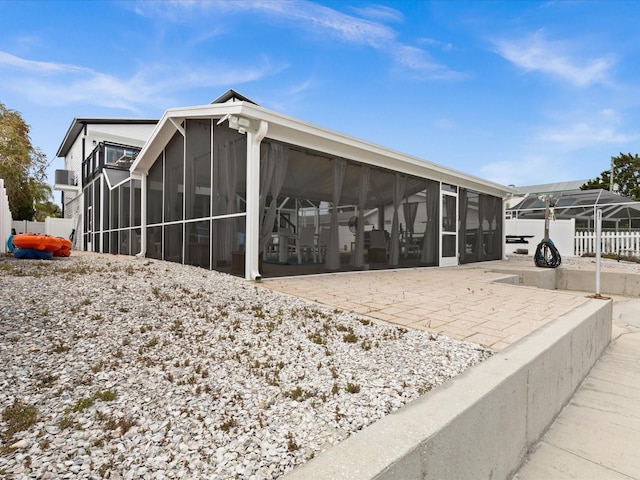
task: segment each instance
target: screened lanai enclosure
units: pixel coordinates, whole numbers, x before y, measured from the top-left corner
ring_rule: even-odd
[[[595,229],[596,210],[602,210],[603,228],[614,230],[636,230],[640,228],[640,202],[622,196],[614,192],[600,189],[594,189],[570,192],[562,192],[549,195],[552,217],[559,220],[570,219],[575,219],[576,231],[591,231]],[[506,211],[507,218],[530,219],[545,219],[545,195],[531,195],[525,197],[516,205]]]
[[[259,223],[258,252],[261,275],[265,277],[352,270],[447,265],[502,258],[502,198],[454,185],[395,171],[266,137],[259,146]],[[142,181],[134,177],[123,183],[109,182],[107,216],[111,218],[109,232],[104,232],[102,250],[115,253],[135,254],[141,238],[145,239],[144,252],[149,257],[244,275],[247,235],[247,135],[219,123],[219,118],[185,119],[162,148]],[[140,222],[137,207],[144,211]]]
[[[84,206],[83,225],[83,246],[85,250],[119,254],[134,255],[140,251],[141,225],[141,181],[132,179],[129,170],[133,161],[140,151],[140,148],[107,142],[100,142],[83,162],[82,167],[83,201]]]

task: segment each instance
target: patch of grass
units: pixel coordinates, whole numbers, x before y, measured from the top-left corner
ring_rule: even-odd
[[[346,387],[345,390],[349,393],[355,394],[360,392],[361,388],[359,385],[348,382]]]
[[[304,396],[305,392],[299,386],[295,388],[295,389],[285,393],[285,395],[295,401],[296,401]]]
[[[104,390],[106,391],[101,391],[96,393],[93,397],[97,400],[106,401],[112,401],[116,399],[118,394],[114,391],[110,390]]]
[[[235,419],[234,418],[230,418],[226,420],[221,424],[220,429],[221,430],[225,432],[229,432],[231,429],[236,427],[237,423]]]
[[[105,429],[110,430],[115,430],[119,428],[122,436],[135,425],[135,421],[131,417],[126,416],[119,418],[110,417],[105,424]]]
[[[95,374],[101,371],[102,371],[106,364],[107,363],[103,360],[100,360],[94,365],[90,368],[93,374],[94,373]]]
[[[75,422],[70,416],[66,415],[58,422],[58,427],[62,430],[69,429],[75,426]]]
[[[79,400],[71,407],[66,410],[68,412],[80,412],[89,408],[95,403],[95,399],[92,397],[88,398],[83,398]]]
[[[357,343],[358,339],[357,335],[354,332],[351,328],[349,328],[347,333],[343,336],[343,341],[346,343]]]
[[[74,405],[66,410],[67,413],[74,412],[80,412],[85,410],[89,408],[94,404],[96,400],[107,401],[113,401],[117,396],[116,392],[110,390],[106,390],[97,392],[90,397],[81,399],[77,401]]]
[[[7,442],[17,433],[26,430],[35,424],[38,418],[37,413],[37,408],[32,405],[28,405],[17,399],[12,405],[5,408],[2,412],[2,420],[8,424],[2,435],[2,439]]]
[[[432,389],[432,386],[430,385],[425,385],[427,386],[420,387],[418,390],[418,394],[421,395],[422,395],[428,392]]]
[[[61,342],[58,342],[50,351],[50,353],[64,353],[70,350],[70,347]]]
[[[315,332],[309,336],[309,340],[310,340],[314,343],[320,345],[325,345],[326,341],[324,337],[322,336],[320,332]]]
[[[14,275],[17,274],[18,270],[11,266],[10,264],[6,263],[1,263],[0,266],[0,271],[7,273],[14,274]]]
[[[289,432],[287,436],[287,448],[289,452],[292,452],[297,450],[301,447],[294,441],[293,435]]]

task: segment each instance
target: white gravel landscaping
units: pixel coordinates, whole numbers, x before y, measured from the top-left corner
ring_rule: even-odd
[[[491,352],[481,346],[433,334],[374,323],[350,313],[334,311],[296,298],[276,293],[244,280],[199,268],[146,259],[73,252],[71,258],[41,261],[0,258],[0,478],[184,479],[274,479],[466,369],[491,356]]]

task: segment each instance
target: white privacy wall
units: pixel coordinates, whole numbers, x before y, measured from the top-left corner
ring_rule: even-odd
[[[6,253],[6,242],[11,232],[11,226],[12,218],[9,206],[8,198],[4,184],[4,180],[0,178],[0,253]]]
[[[529,250],[528,254],[533,255],[538,244],[544,237],[545,219],[510,219],[505,221],[505,235],[533,235],[533,238],[527,238],[529,244],[505,243],[504,254],[512,254],[518,249],[524,248]],[[575,225],[575,219],[568,220],[558,220],[550,221],[549,228],[549,236],[562,256],[575,256],[574,247]]]

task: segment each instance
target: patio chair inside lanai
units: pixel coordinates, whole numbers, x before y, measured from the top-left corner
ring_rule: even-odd
[[[434,265],[437,260],[434,254],[422,255],[427,251],[436,252],[438,247],[438,230],[432,228],[426,236],[426,219],[429,215],[436,218],[438,205],[435,189],[439,189],[438,182],[403,174],[341,158],[334,158],[322,153],[269,141],[262,152],[261,187],[263,207],[261,246],[265,250],[277,235],[281,224],[290,224],[294,232],[291,253],[295,256],[287,262],[299,264],[322,261],[327,270],[366,268],[367,250],[364,237],[379,229],[388,239],[384,262],[390,266],[399,266],[411,252],[415,262]],[[322,228],[328,238],[320,240]],[[416,219],[419,215],[423,219],[416,228]],[[406,203],[409,198],[422,200]],[[355,217],[356,221],[349,226],[349,220]],[[427,201],[432,201],[435,205],[427,206]],[[435,191],[427,195],[427,189]]]

